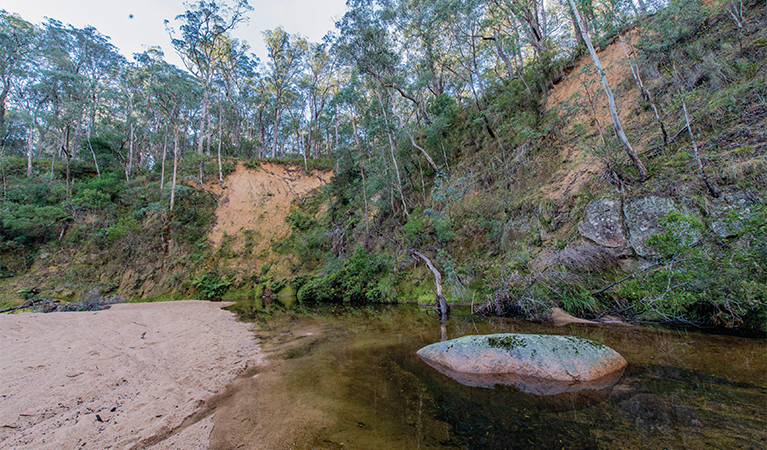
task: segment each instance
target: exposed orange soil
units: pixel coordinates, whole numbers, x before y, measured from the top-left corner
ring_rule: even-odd
[[[586,136],[596,135],[592,142],[600,141],[598,127],[607,139],[614,134],[612,120],[609,110],[607,98],[604,94],[601,81],[589,56],[583,56],[569,74],[551,90],[545,104],[547,111],[561,107],[566,102],[581,107],[580,117],[584,118],[583,131],[579,136],[574,130],[575,122],[570,122],[563,134],[571,140],[562,144],[562,168],[552,177],[551,181],[542,191],[545,198],[558,199],[569,193],[577,192],[589,178],[599,174],[604,170],[604,163],[584,146]],[[644,149],[637,139],[632,139],[630,123],[635,114],[635,106],[639,100],[639,93],[633,84],[631,89],[627,91],[617,89],[618,85],[631,77],[629,66],[621,41],[616,39],[605,50],[597,53],[605,70],[608,82],[614,94],[620,119],[636,151],[640,154]],[[628,54],[634,56],[632,41],[638,39],[635,32],[623,37]],[[594,101],[594,110],[590,104],[586,89]],[[590,64],[589,69],[583,69]]]
[[[286,220],[293,200],[306,196],[313,190],[329,182],[332,175],[331,171],[316,171],[311,175],[304,172],[301,167],[267,163],[262,163],[258,169],[248,169],[240,162],[233,173],[226,178],[223,191],[220,187],[213,191],[220,195],[216,212],[216,224],[208,235],[215,249],[220,249],[224,243],[241,256],[254,256],[259,259],[269,253],[273,242],[283,238],[289,233],[290,227]],[[247,245],[252,246],[248,250],[248,255],[240,254]]]

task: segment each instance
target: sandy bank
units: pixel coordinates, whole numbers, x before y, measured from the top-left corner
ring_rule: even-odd
[[[144,304],[121,304],[100,312],[0,315],[0,449],[19,449],[107,448],[122,449],[207,448],[212,425],[210,418],[201,421],[187,420],[198,410],[203,399],[222,389],[247,368],[261,362],[259,347],[248,324],[236,322],[233,314],[219,309],[226,304],[195,301]]]

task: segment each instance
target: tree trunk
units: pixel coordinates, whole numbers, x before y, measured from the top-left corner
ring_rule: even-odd
[[[644,85],[640,75],[638,66],[632,63],[621,34],[619,33],[618,35],[628,62],[630,67],[631,72],[641,92],[649,103],[654,113],[655,118],[661,129],[664,146],[668,145],[668,135],[665,126],[653,97],[649,90]]]
[[[197,144],[197,154],[203,154],[203,149],[205,133],[206,116],[208,115],[208,88],[205,84],[203,91],[202,111],[202,115],[200,119],[200,129],[198,134],[199,138]]]
[[[32,170],[33,140],[33,128],[31,126],[28,134],[27,145],[28,146],[27,153],[27,169],[26,176],[31,178],[32,174]]]
[[[0,131],[4,131],[5,122],[6,108],[6,99],[9,91],[6,87],[0,96]]]
[[[365,210],[365,214],[366,236],[369,236],[370,233],[369,228],[369,213],[367,196],[365,175],[363,161],[363,153],[361,144],[358,133],[355,115],[353,113],[351,119],[352,123],[355,141],[358,149],[358,155],[361,174],[362,181],[363,195]]]
[[[68,124],[65,128],[65,131],[62,137],[62,141],[61,150],[64,154],[66,158],[66,189],[67,197],[69,198],[71,193],[70,186],[70,164],[71,158],[69,146],[69,141],[70,127]]]
[[[413,135],[408,131],[406,129],[404,121],[402,117],[393,109],[393,114],[397,117],[401,128],[406,132],[411,142],[411,144],[421,152],[427,160],[432,168],[433,168],[435,172],[439,172],[438,168],[430,156],[425,149],[419,146],[416,142]]]
[[[134,126],[131,122],[130,126],[129,139],[130,139],[129,144],[129,151],[128,160],[125,171],[126,181],[130,181],[130,176],[132,169],[133,158],[134,136]]]
[[[720,194],[712,183],[708,179],[704,171],[703,165],[699,155],[699,151],[695,141],[691,126],[689,115],[686,106],[686,102],[682,91],[677,81],[677,76],[676,67],[674,64],[674,77],[679,93],[683,108],[683,112],[686,120],[686,127],[688,131],[694,151],[694,157],[697,163],[701,177],[707,187],[710,195],[715,198],[719,198]]]
[[[398,167],[397,161],[395,155],[395,146],[390,132],[387,129],[387,136],[390,148],[391,155],[393,162],[397,179],[397,185],[400,196],[403,206],[404,213],[406,217],[409,217],[409,213],[404,197],[400,173]],[[385,111],[385,107],[379,94],[377,93],[382,108],[382,112],[386,123],[388,124],[388,119],[387,115]],[[336,128],[336,134],[337,132],[337,126]],[[336,138],[337,140],[337,133]]]
[[[278,136],[279,121],[280,113],[281,112],[279,108],[275,108],[275,113],[273,125],[272,154],[272,158],[275,158],[277,156]]]
[[[177,179],[178,158],[179,140],[179,136],[178,125],[174,123],[173,125],[174,129],[174,156],[173,167],[172,184],[170,202],[169,210],[169,214],[172,215],[174,207],[175,199],[175,194]]]
[[[637,169],[640,175],[639,180],[644,181],[648,178],[648,174],[647,170],[639,158],[636,152],[631,145],[624,131],[618,115],[614,97],[607,80],[605,72],[601,64],[598,56],[584,27],[577,9],[573,0],[569,0],[569,2],[572,12],[582,36],[600,76],[606,96],[607,96],[610,111],[615,131],[619,139],[623,145],[629,158]]]
[[[97,172],[97,175],[100,179],[100,170],[96,156],[91,143],[90,136],[90,129],[86,136],[89,148],[92,154],[92,155],[94,162],[95,167]]]
[[[497,54],[506,67],[509,79],[512,79],[514,76],[514,71],[512,65],[510,61],[503,50],[498,31],[494,31],[494,40]]]
[[[209,158],[211,155],[211,135],[212,131],[211,120],[211,114],[209,110],[207,115],[206,113],[207,120],[207,124],[205,133],[206,149],[206,154]],[[209,109],[209,104],[208,107]]]
[[[428,258],[424,255],[416,251],[412,251],[413,255],[423,260],[431,271],[435,277],[436,295],[435,304],[436,302],[436,310],[440,316],[440,321],[447,322],[449,315],[449,307],[442,293],[441,276],[440,272],[436,269]]]
[[[222,170],[221,153],[221,149],[223,134],[222,135],[223,130],[222,117],[221,111],[219,111],[219,132],[217,150],[218,169],[219,181],[220,186],[223,188],[223,177]]]
[[[164,138],[162,158],[161,173],[160,193],[162,193],[162,191],[164,187],[164,182],[165,168],[167,148],[167,129],[164,134]]]

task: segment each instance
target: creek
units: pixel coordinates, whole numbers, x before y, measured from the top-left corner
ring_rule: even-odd
[[[676,448],[767,449],[767,346],[764,339],[707,334],[695,330],[617,325],[570,325],[559,327],[505,318],[479,319],[458,308],[444,329],[420,307],[404,305],[350,309],[333,305],[304,314],[284,313],[256,316],[256,329],[269,363],[256,368],[217,400],[210,448],[387,449],[644,449]],[[504,332],[573,335],[591,339],[614,348],[630,362],[619,382],[606,391],[537,396],[506,385],[489,388],[464,386],[429,367],[414,354],[418,349],[446,337]],[[243,312],[245,301],[234,307]]]

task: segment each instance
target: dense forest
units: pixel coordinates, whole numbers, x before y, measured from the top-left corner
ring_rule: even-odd
[[[152,298],[203,296],[211,299],[234,293],[293,291],[301,302],[383,302],[434,299],[432,274],[412,255],[427,255],[441,273],[447,299],[487,313],[541,318],[553,305],[589,318],[615,312],[632,319],[767,330],[767,214],[763,204],[767,185],[767,13],[762,0],[672,0],[668,2],[621,0],[348,0],[346,13],[320,44],[278,28],[262,32],[269,56],[262,62],[231,34],[253,11],[247,2],[198,1],[178,16],[179,28],[165,24],[185,68],[169,65],[158,47],[127,59],[95,28],[78,29],[55,20],[33,25],[12,12],[0,11],[0,114],[2,190],[0,241],[1,305],[15,305],[34,297],[77,299],[89,291]],[[311,198],[296,202],[288,218],[292,233],[244,266],[226,263],[238,251],[213,248],[208,240],[218,197],[210,186],[221,185],[239,162],[253,168],[266,162],[300,165],[306,171],[333,169],[333,181]],[[639,243],[607,245],[583,228],[597,201],[619,199],[626,216],[635,202],[661,198],[655,233]],[[566,98],[553,98],[554,88],[577,79],[581,82]],[[612,65],[601,65],[599,53],[613,52]]]

